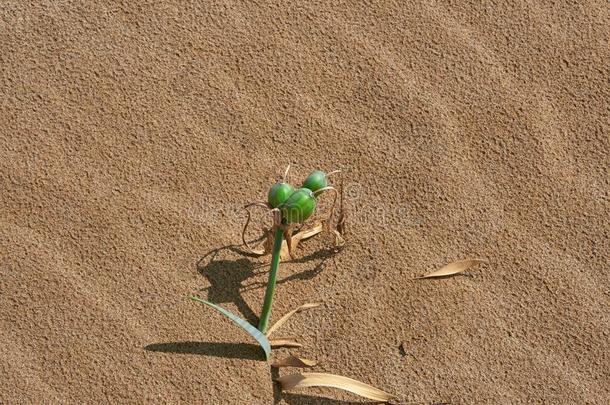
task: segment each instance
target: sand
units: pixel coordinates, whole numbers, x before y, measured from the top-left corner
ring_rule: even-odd
[[[291,179],[298,184],[312,169],[343,169],[348,217],[347,246],[338,254],[328,250],[331,238],[322,235],[302,244],[296,261],[282,263],[273,319],[304,302],[322,301],[324,307],[295,316],[278,334],[297,338],[305,347],[293,352],[324,362],[316,370],[357,378],[412,401],[455,404],[578,403],[604,404],[610,400],[609,139],[610,16],[605,2],[388,2],[368,4],[164,1],[156,2],[1,2],[0,7],[0,403],[91,403],[346,404],[359,398],[332,389],[309,389],[280,395],[254,341],[215,312],[185,298],[195,292],[255,322],[262,303],[268,258],[250,258],[239,252],[243,204],[261,197],[289,162],[293,164]],[[468,271],[467,275],[438,280],[413,280],[454,260],[483,257],[489,262]]]

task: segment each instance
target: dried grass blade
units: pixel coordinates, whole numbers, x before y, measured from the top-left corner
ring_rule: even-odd
[[[269,340],[269,341],[271,348],[280,348],[284,347],[291,348],[299,348],[303,345],[291,339],[279,338],[280,339]]]
[[[328,387],[335,388],[347,391],[365,398],[377,401],[387,402],[396,398],[393,395],[365,383],[346,377],[332,374],[320,373],[299,373],[283,376],[277,379],[281,386],[282,390],[289,390],[297,388],[316,387]]]
[[[291,317],[295,314],[302,311],[310,309],[315,308],[321,305],[321,303],[306,303],[282,316],[278,321],[269,328],[266,334],[268,338],[272,333],[279,328]]]
[[[316,222],[310,227],[299,232],[292,236],[291,245],[292,243],[292,251],[295,252],[300,242],[304,240],[308,239],[318,234],[322,231],[323,227],[322,223]],[[288,244],[285,239],[282,244],[281,256],[282,260],[288,260],[290,257]]]
[[[310,360],[291,355],[291,356],[285,358],[280,360],[275,361],[271,366],[278,367],[289,367],[308,368],[316,366],[318,362],[314,360]]]
[[[256,206],[261,207],[268,209],[268,205],[263,201],[256,201],[249,204],[244,207],[247,213],[247,219],[245,224],[242,230],[242,242],[248,251],[253,254],[258,255],[265,255],[265,250],[258,249],[256,248],[252,248],[248,243],[246,239],[246,232],[249,224],[251,220],[251,213],[249,208]]]
[[[449,276],[460,273],[472,267],[481,263],[487,263],[487,261],[482,259],[467,259],[453,262],[445,266],[440,269],[433,272],[417,278],[417,279],[440,277],[444,277]]]
[[[251,247],[249,248],[247,247],[250,253],[255,254],[253,255],[263,256],[268,254],[265,248],[266,247],[259,247],[260,245],[257,246],[253,248]]]
[[[294,236],[298,236],[299,240],[299,241],[308,239],[316,235],[322,231],[323,229],[323,224],[320,222],[316,222],[310,227],[297,233],[298,234]]]

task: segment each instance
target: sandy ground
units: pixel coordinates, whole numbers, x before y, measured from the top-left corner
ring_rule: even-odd
[[[412,401],[462,403],[606,403],[610,402],[609,141],[610,16],[605,1],[561,2],[457,2],[309,3],[296,6],[248,2],[66,2],[8,0],[0,2],[0,403],[83,403],[346,404],[358,398],[338,391],[310,389],[282,395],[272,386],[270,369],[249,337],[210,309],[185,299],[195,292],[255,321],[262,301],[268,258],[247,258],[238,251],[245,202],[260,198],[289,161],[293,163],[292,179],[298,183],[311,169],[344,169],[349,231],[347,248],[337,254],[328,253],[329,237],[319,237],[304,244],[296,261],[282,264],[274,312],[277,316],[305,302],[324,301],[324,308],[299,315],[281,331],[305,344],[298,354],[325,362],[317,369],[363,380]],[[489,263],[468,271],[469,275],[431,281],[412,278],[463,258],[487,258]]]

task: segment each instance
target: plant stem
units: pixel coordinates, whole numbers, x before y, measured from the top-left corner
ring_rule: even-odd
[[[277,272],[279,267],[281,250],[283,239],[283,231],[281,227],[277,227],[275,232],[270,271],[262,310],[258,328],[262,333],[266,333],[271,313],[274,293],[276,284]]]

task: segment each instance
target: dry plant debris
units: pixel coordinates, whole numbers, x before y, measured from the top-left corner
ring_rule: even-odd
[[[273,332],[281,327],[289,318],[298,313],[306,310],[318,307],[322,304],[320,303],[306,303],[282,316],[277,322],[268,329],[266,336],[269,337]]]
[[[453,262],[445,266],[440,269],[420,277],[416,277],[419,279],[430,278],[445,277],[453,275],[458,274],[472,267],[482,263],[487,263],[487,260],[481,259],[467,259]]]
[[[271,348],[280,348],[284,347],[289,348],[299,348],[303,345],[297,342],[293,339],[287,338],[278,338],[276,339],[269,340],[269,341]]]
[[[283,359],[275,361],[272,366],[277,368],[286,367],[309,368],[316,366],[319,363],[316,361],[307,359],[292,355],[291,355]]]
[[[363,382],[346,377],[332,374],[322,373],[298,373],[284,376],[277,379],[281,386],[282,390],[289,390],[310,387],[326,387],[335,388],[347,391],[365,398],[377,401],[388,402],[394,400],[394,396],[388,393]]]

